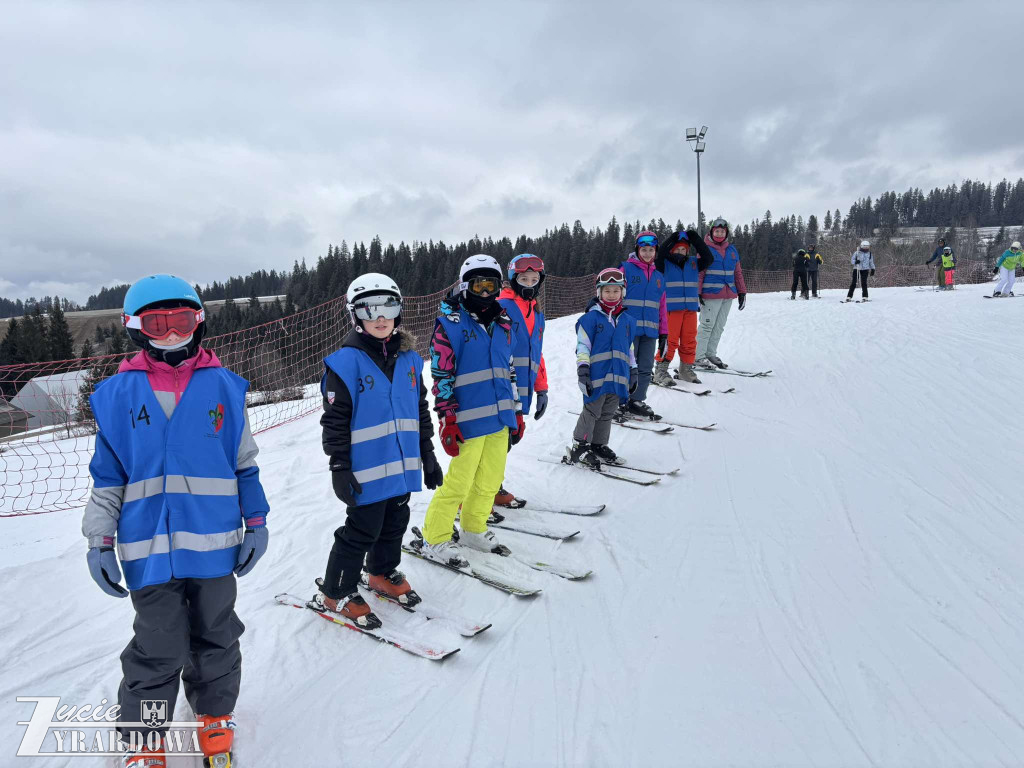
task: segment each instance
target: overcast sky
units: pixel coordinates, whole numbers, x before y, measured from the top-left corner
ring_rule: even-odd
[[[0,295],[13,298],[56,293],[81,301],[101,287],[168,270],[202,283],[259,268],[288,268],[297,257],[312,262],[333,241],[463,240],[471,236],[537,234],[564,221],[602,227],[610,218],[695,220],[695,160],[682,137],[687,126],[709,125],[702,171],[704,213],[742,223],[764,213],[817,215],[887,189],[941,186],[969,177],[995,181],[1024,175],[1023,2],[841,2],[499,2],[174,3],[0,2]]]

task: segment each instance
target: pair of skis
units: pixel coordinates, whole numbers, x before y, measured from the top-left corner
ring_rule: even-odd
[[[771,369],[761,371],[748,371],[731,368],[721,369],[717,367],[713,366],[708,367],[704,366],[695,366],[694,370],[706,373],[713,373],[738,376],[752,378],[762,378],[767,377],[773,373]]]
[[[542,462],[557,465],[563,465],[588,470],[609,478],[642,486],[649,486],[658,483],[663,477],[675,475],[679,472],[679,468],[661,469],[650,467],[645,467],[625,461],[613,463],[602,462],[597,467],[579,463],[570,463],[565,456],[539,456],[538,460]]]
[[[681,428],[705,431],[711,431],[716,428],[717,422],[705,425],[697,425],[671,421],[663,419],[651,420],[627,416],[616,415],[613,419],[613,424],[626,428],[662,434],[668,434],[673,432],[675,428]],[[570,410],[569,413],[573,415],[580,415],[579,411]]]
[[[713,394],[712,390],[708,389],[697,391],[687,389],[681,385],[677,384],[672,386],[657,385],[668,391],[673,391],[681,393],[691,394],[698,397],[705,397]],[[729,394],[737,392],[733,386],[724,390],[720,390],[718,394]]]

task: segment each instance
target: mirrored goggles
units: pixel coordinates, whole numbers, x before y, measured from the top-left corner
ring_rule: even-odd
[[[606,270],[599,275],[597,283],[597,287],[603,287],[607,285],[618,285],[624,287],[625,283],[624,272],[617,270]]]
[[[532,270],[540,273],[544,271],[544,264],[542,258],[532,255],[527,256],[522,256],[517,259],[514,264],[514,270],[517,274]]]
[[[191,307],[181,307],[170,309],[155,309],[143,311],[137,315],[128,315],[122,314],[122,321],[125,328],[140,330],[146,337],[158,340],[167,339],[173,332],[184,337],[194,333],[199,324],[205,321],[205,311],[195,309]]]
[[[637,239],[636,243],[638,247],[643,247],[648,246],[653,247],[657,247],[658,241],[656,237],[650,236],[644,236]]]
[[[493,277],[480,276],[470,278],[466,284],[468,290],[475,295],[486,295],[496,294],[500,288],[500,284],[498,279]]]
[[[401,313],[402,301],[394,296],[371,296],[364,298],[360,298],[351,307],[356,318],[360,320],[371,321],[381,317],[388,319],[396,319]]]

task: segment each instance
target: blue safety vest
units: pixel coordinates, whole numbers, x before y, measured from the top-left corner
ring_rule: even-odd
[[[514,430],[516,426],[515,401],[519,398],[512,387],[510,370],[512,354],[510,337],[503,328],[495,324],[493,336],[460,306],[456,313],[439,315],[437,322],[444,328],[452,348],[456,363],[456,376],[454,384],[454,394],[458,405],[456,421],[465,439],[493,434],[507,427]]]
[[[632,262],[627,260],[622,266],[627,286],[623,303],[626,307],[625,312],[637,320],[637,335],[658,338],[660,330],[660,314],[661,298],[665,291],[664,277],[660,271],[654,269],[649,278],[643,269]]]
[[[424,360],[413,349],[399,353],[391,381],[363,350],[352,347],[344,347],[324,359],[325,371],[320,388],[325,394],[326,368],[334,371],[347,387],[353,408],[350,426],[350,459],[352,473],[363,489],[355,497],[359,507],[421,490],[422,479],[419,440],[419,386]]]
[[[246,481],[241,489],[236,474],[237,457],[245,422],[245,394],[249,382],[222,367],[196,369],[170,419],[165,416],[144,371],[124,371],[100,383],[89,400],[100,431],[113,453],[96,451],[90,466],[94,478],[127,475],[117,532],[117,548],[128,588],[132,590],[169,581],[173,578],[214,578],[228,575],[236,565],[242,536],[242,509],[266,511],[268,505],[257,477]]]
[[[615,394],[622,400],[626,400],[629,394],[630,366],[630,353],[634,339],[639,334],[636,319],[624,311],[612,320],[596,304],[576,322],[577,331],[582,327],[591,341],[590,360],[590,375],[593,391],[591,396],[584,395],[584,402],[589,403],[606,394]]]
[[[730,244],[726,249],[724,257],[715,246],[710,246],[715,257],[713,262],[705,272],[702,291],[706,296],[720,293],[727,287],[734,292],[737,292],[734,275],[736,266],[739,262],[739,254],[734,245]]]
[[[522,413],[529,416],[536,382],[540,367],[545,319],[535,304],[533,309],[535,321],[532,334],[527,331],[527,324],[519,306],[514,299],[500,299],[499,301],[512,321],[512,342],[513,362],[516,372],[518,396],[522,404]]]
[[[666,306],[668,311],[679,311],[684,310],[699,311],[698,284],[699,275],[695,259],[687,257],[682,268],[666,259],[665,264]]]

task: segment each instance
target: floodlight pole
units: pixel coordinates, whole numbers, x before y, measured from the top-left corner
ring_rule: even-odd
[[[697,128],[689,128],[686,132],[686,138],[687,142],[693,142],[693,150],[696,154],[697,170],[697,184],[698,206],[697,229],[699,234],[703,236],[703,222],[702,211],[701,188],[700,157],[705,149],[704,137],[707,130],[707,126],[702,126],[698,134]]]

